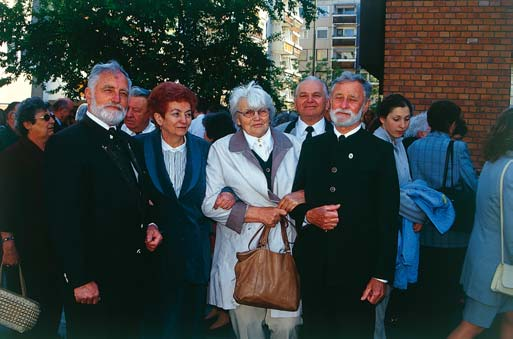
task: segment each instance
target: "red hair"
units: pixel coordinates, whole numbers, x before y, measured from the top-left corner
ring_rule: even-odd
[[[189,103],[193,112],[195,111],[197,102],[197,98],[195,94],[188,88],[180,84],[172,82],[165,82],[158,85],[152,90],[150,95],[148,98],[148,105],[151,112],[160,114],[162,117],[165,114],[169,103],[174,101],[175,102],[185,102]]]

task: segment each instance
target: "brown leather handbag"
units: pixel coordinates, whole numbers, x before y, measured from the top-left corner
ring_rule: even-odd
[[[268,247],[268,238],[271,228],[262,226],[255,234],[256,235],[264,227],[256,249],[237,253],[237,257],[238,261],[235,267],[236,282],[234,294],[234,299],[240,304],[258,307],[290,311],[295,311],[299,308],[300,294],[300,286],[299,277],[292,254],[286,231],[287,223],[286,219],[282,219],[280,223],[282,239],[285,245],[285,251],[281,253],[271,252]]]

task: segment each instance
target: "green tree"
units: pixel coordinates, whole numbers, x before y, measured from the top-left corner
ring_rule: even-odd
[[[264,48],[265,37],[257,39],[263,35],[259,24],[258,9],[267,12],[271,18],[280,20],[292,8],[299,5],[303,8],[303,16],[307,22],[311,21],[314,10],[313,0],[168,0],[164,1],[130,0],[40,0],[33,6],[33,0],[17,0],[11,8],[0,0],[0,43],[9,46],[7,52],[0,52],[0,66],[6,70],[7,75],[0,80],[0,86],[10,83],[20,76],[25,76],[35,84],[40,84],[60,78],[66,83],[59,90],[64,90],[70,97],[78,98],[85,87],[87,73],[95,63],[116,59],[126,68],[135,84],[150,88],[163,81],[179,81],[192,89],[201,97],[212,102],[219,102],[231,88],[254,79],[271,93],[278,102],[277,92],[280,86],[273,79],[281,70],[267,58]]]

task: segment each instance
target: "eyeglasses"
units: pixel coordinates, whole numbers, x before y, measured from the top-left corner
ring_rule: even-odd
[[[239,111],[235,111],[240,114],[247,118],[251,118],[255,116],[256,112],[261,118],[265,118],[269,116],[269,111],[267,108],[263,108],[256,111],[254,110],[248,110],[244,112]]]
[[[55,117],[54,114],[51,114],[47,113],[42,116],[38,117],[38,119],[41,119],[47,122],[51,119],[54,119],[55,121]]]

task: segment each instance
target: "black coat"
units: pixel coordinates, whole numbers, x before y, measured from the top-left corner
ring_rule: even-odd
[[[144,198],[137,183],[126,178],[107,151],[110,138],[108,131],[86,116],[80,123],[65,129],[50,139],[46,147],[45,172],[47,200],[53,205],[50,211],[50,222],[61,267],[71,287],[75,288],[91,281],[97,282],[103,299],[110,294],[117,297],[137,284],[141,262],[140,255],[144,246],[144,233],[148,200]],[[127,134],[119,133],[125,157],[129,157],[128,149],[129,139]]]
[[[362,292],[371,277],[385,279],[389,281],[393,279],[397,243],[399,195],[398,181],[392,146],[361,129],[356,133],[339,143],[334,133],[328,133],[317,136],[304,143],[299,160],[293,191],[305,189],[306,204],[298,206],[293,212],[297,225],[302,225],[306,211],[312,208],[330,204],[341,204],[339,211],[339,223],[333,231],[325,232],[314,225],[299,226],[294,251],[302,281],[308,286],[339,285]]]

